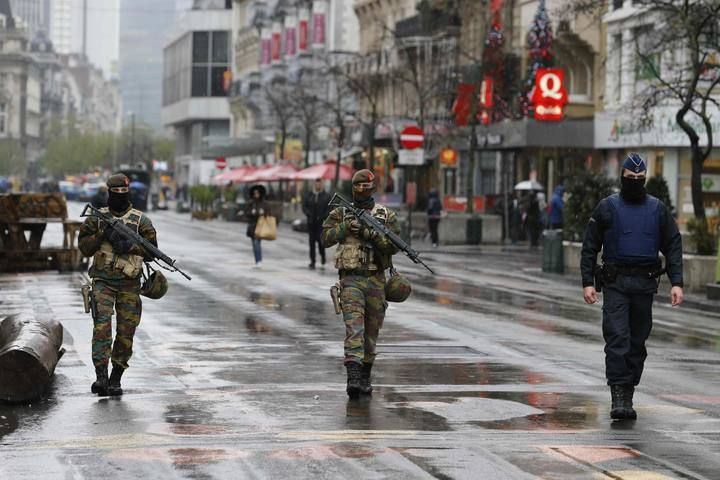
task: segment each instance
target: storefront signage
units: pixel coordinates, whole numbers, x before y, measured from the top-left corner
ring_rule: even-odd
[[[280,23],[275,22],[272,29],[271,46],[271,57],[272,63],[278,63],[281,59],[281,37],[282,29]]]
[[[440,163],[447,167],[456,167],[458,159],[458,152],[451,148],[444,148],[440,153]]]
[[[271,61],[271,51],[272,35],[272,31],[268,28],[261,28],[261,65],[269,65]]]
[[[703,192],[717,193],[720,192],[720,174],[702,174],[702,178],[701,183]]]
[[[476,138],[477,138],[477,142],[479,146],[484,147],[493,147],[502,145],[503,142],[503,138],[502,134],[478,134]]]
[[[553,69],[541,68],[537,70],[535,86],[531,100],[534,108],[534,116],[536,120],[545,121],[558,121],[562,120],[564,113],[564,107],[568,100],[567,92],[564,83],[564,71],[561,69]]]

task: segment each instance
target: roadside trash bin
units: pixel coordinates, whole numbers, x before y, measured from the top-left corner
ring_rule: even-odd
[[[467,220],[466,239],[466,243],[470,245],[479,245],[482,240],[482,218],[478,216],[473,216]]]
[[[562,230],[545,230],[543,233],[543,247],[542,270],[543,272],[552,273],[564,273],[563,246]]]

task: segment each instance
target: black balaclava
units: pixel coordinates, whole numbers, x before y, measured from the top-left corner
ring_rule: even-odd
[[[131,206],[129,188],[129,178],[122,174],[115,174],[108,178],[107,182],[108,190],[108,208],[115,213],[121,214],[127,211]],[[113,192],[112,189],[118,187],[123,188],[123,187],[128,189],[128,191],[124,193]]]
[[[375,190],[375,175],[370,170],[364,169],[358,171],[354,174],[352,179],[353,189],[353,204],[357,207],[365,209],[373,209],[375,202],[372,195]],[[372,184],[372,187],[363,189],[362,184]]]
[[[624,200],[633,203],[641,202],[645,197],[647,193],[645,185],[646,178],[637,179],[623,176],[621,179],[621,190],[620,192]]]

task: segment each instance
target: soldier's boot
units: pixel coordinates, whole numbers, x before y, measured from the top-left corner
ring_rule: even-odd
[[[358,398],[362,391],[361,378],[361,366],[359,363],[351,362],[346,364],[347,374],[347,383],[346,392],[348,396],[352,399]]]
[[[91,392],[99,395],[100,396],[108,396],[108,378],[107,367],[96,367],[96,380],[91,386]]]
[[[637,414],[633,406],[634,386],[630,385],[625,385],[625,400],[626,418],[635,420],[637,418]]]
[[[363,394],[370,395],[372,394],[373,388],[371,382],[371,372],[373,365],[372,363],[363,363],[361,371],[360,386],[361,384],[361,391]]]
[[[625,385],[610,385],[612,401],[610,415],[612,419],[626,419],[631,418],[627,408],[628,403],[626,398],[627,386]]]
[[[121,378],[123,374],[125,369],[114,364],[112,370],[109,380],[108,385],[108,394],[111,396],[119,396],[123,395],[123,391],[121,385]]]

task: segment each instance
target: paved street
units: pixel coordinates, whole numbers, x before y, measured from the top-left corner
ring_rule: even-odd
[[[439,273],[435,278],[403,258],[397,266],[413,280],[415,292],[408,303],[390,306],[379,344],[372,400],[349,401],[344,391],[345,373],[341,360],[344,326],[333,310],[328,291],[337,276],[332,269],[309,271],[305,235],[284,229],[277,242],[264,242],[264,266],[254,270],[250,243],[243,223],[190,222],[187,215],[154,211],[160,247],[194,278],[191,283],[172,273],[169,293],[159,301],[146,300],[123,398],[99,398],[88,391],[95,374],[90,361],[91,318],[82,312],[81,274],[61,275],[54,273],[0,275],[0,315],[32,310],[38,318],[49,314],[64,323],[66,355],[60,361],[48,399],[25,406],[0,405],[0,479],[80,478],[297,479],[533,479],[720,479],[720,312],[692,305],[672,309],[664,298],[658,300],[644,378],[636,395],[637,423],[610,423],[609,392],[604,383],[604,360],[599,307],[583,305],[579,286],[563,278],[541,274],[539,253],[493,247],[428,250],[422,257]]]

